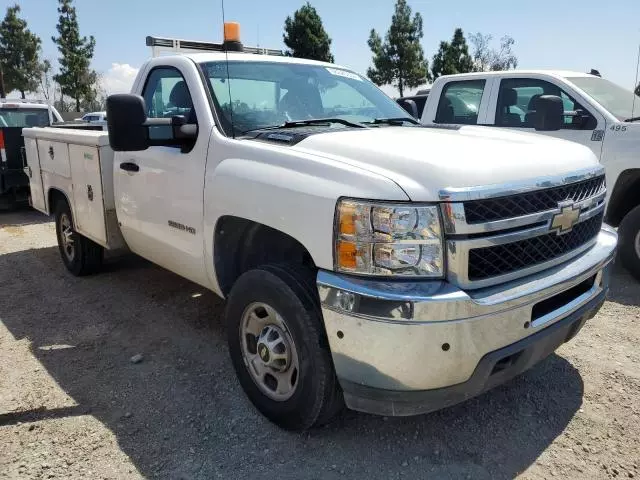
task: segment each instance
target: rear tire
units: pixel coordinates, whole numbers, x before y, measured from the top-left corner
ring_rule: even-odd
[[[622,220],[618,228],[619,240],[619,257],[623,267],[629,271],[634,276],[636,280],[640,281],[640,206],[637,206],[628,213]]]
[[[100,270],[102,265],[104,248],[76,232],[73,217],[69,206],[66,200],[60,200],[56,206],[55,220],[57,237],[60,254],[63,262],[68,270],[75,276],[83,276],[93,274]]]
[[[226,318],[230,356],[241,386],[255,407],[270,420],[281,427],[290,430],[302,430],[330,421],[343,407],[343,398],[336,378],[319,307],[313,272],[302,268],[285,265],[268,265],[246,272],[235,282],[227,301]]]

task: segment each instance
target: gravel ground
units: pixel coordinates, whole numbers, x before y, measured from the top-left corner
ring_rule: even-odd
[[[238,386],[227,354],[221,301],[204,289],[133,256],[109,260],[105,273],[80,280],[68,274],[63,267],[55,243],[54,227],[49,219],[31,211],[0,213],[0,478],[165,478],[169,479],[250,478],[288,479],[393,478],[471,478],[475,479],[524,478],[640,478],[640,285],[622,271],[616,271],[608,301],[577,337],[531,371],[481,397],[437,413],[411,418],[382,418],[348,411],[330,426],[301,434],[286,433],[273,426],[253,409]],[[130,362],[134,355],[143,355],[139,363]]]

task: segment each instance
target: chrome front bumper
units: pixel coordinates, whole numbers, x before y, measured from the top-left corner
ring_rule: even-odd
[[[403,399],[432,391],[450,399],[441,406],[453,403],[445,391],[450,387],[459,392],[454,397],[461,401],[496,384],[495,379],[484,378],[482,388],[478,388],[478,370],[486,370],[487,357],[498,363],[506,359],[497,352],[511,352],[510,346],[527,344],[544,342],[544,348],[538,348],[535,357],[539,360],[553,351],[568,337],[567,333],[556,346],[549,338],[550,333],[571,320],[567,332],[576,333],[575,324],[580,326],[598,310],[608,289],[610,264],[614,257],[617,240],[616,232],[605,226],[598,235],[596,245],[568,262],[519,280],[478,290],[464,291],[444,281],[382,281],[344,276],[322,271],[318,275],[317,281],[325,326],[337,375],[345,393],[347,405],[355,409],[390,415],[418,413],[437,409],[431,401],[401,408]],[[465,391],[466,383],[474,391]]]

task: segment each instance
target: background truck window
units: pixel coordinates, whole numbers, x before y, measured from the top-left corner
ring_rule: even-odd
[[[35,109],[25,108],[0,108],[0,127],[41,127],[49,125],[49,114],[46,108]]]
[[[478,122],[478,114],[485,86],[485,80],[467,80],[465,81],[456,81],[447,83],[444,87],[439,102],[435,120],[435,123],[446,123],[476,125]]]
[[[155,68],[149,76],[143,92],[143,96],[146,104],[148,118],[170,118],[176,115],[183,115],[187,123],[197,124],[193,103],[186,82],[181,74],[177,69],[169,67]],[[149,138],[153,140],[168,140],[173,138],[172,126],[155,126],[149,128]]]
[[[535,128],[536,102],[541,95],[553,95],[558,96],[562,99],[565,113],[563,129],[594,129],[597,123],[594,117],[569,95],[558,86],[547,81],[528,78],[514,78],[501,80],[496,109],[495,124],[499,126],[522,128]]]

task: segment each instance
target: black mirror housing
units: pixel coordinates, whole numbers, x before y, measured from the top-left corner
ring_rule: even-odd
[[[139,151],[146,150],[149,146],[148,129],[145,124],[147,122],[145,100],[140,96],[131,94],[115,94],[108,96],[106,104],[107,118],[107,122],[110,146],[115,151]]]
[[[404,99],[399,102],[400,106],[406,111],[414,118],[418,119],[418,110],[417,105],[414,100],[408,99]]]
[[[549,95],[542,95],[537,99],[536,104],[535,131],[556,131],[561,129],[564,122],[564,106],[562,100],[559,96]]]

